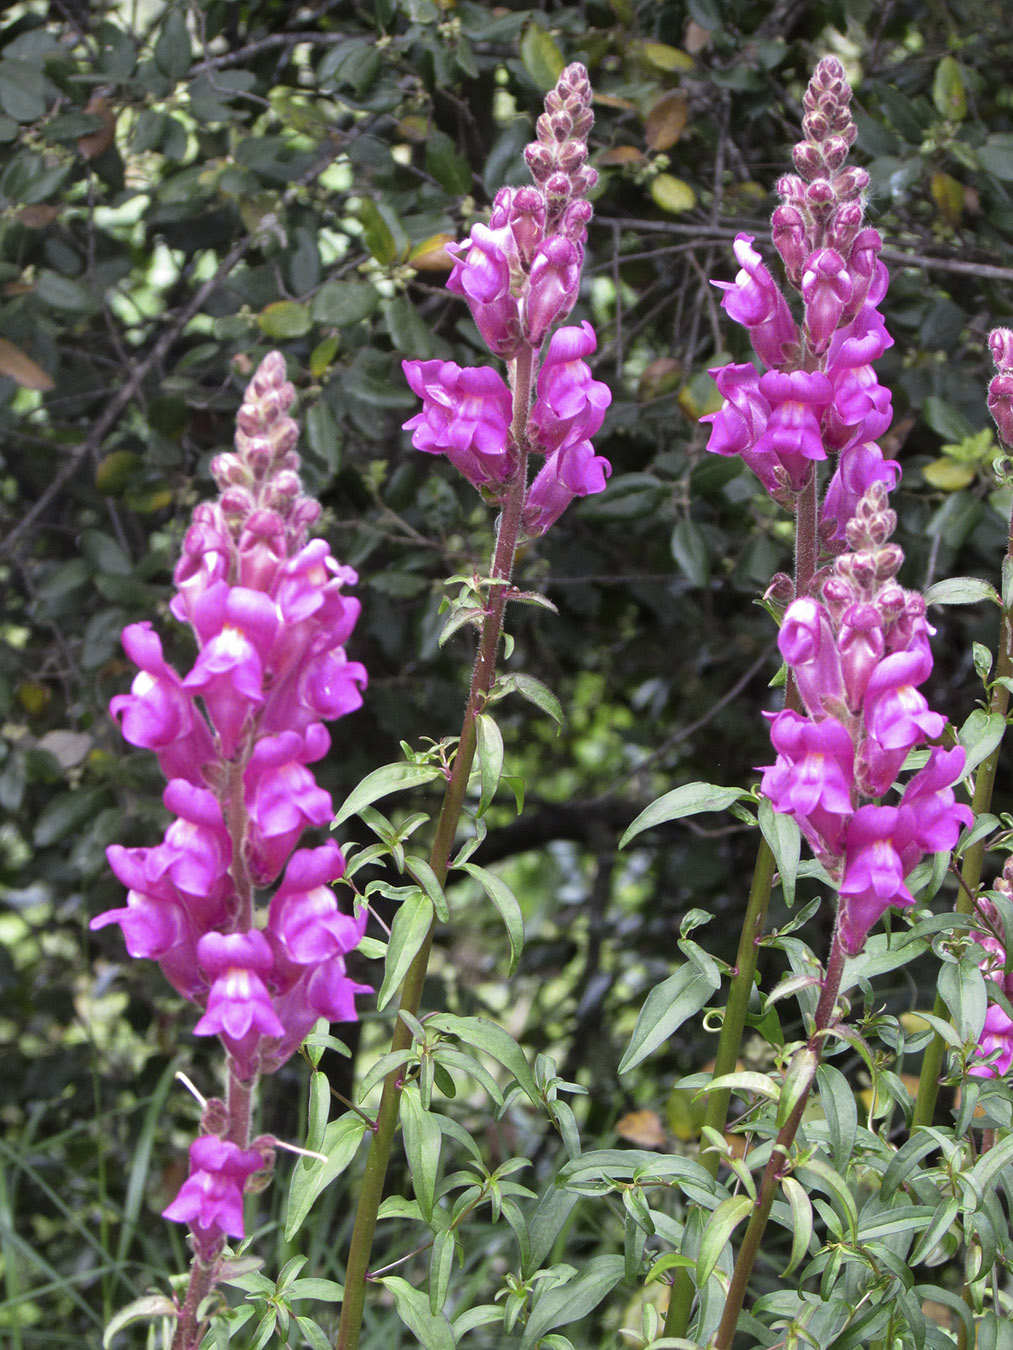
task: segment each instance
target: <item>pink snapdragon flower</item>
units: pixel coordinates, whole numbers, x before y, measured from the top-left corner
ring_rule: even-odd
[[[218,1252],[225,1235],[241,1239],[245,1236],[243,1212],[243,1189],[250,1177],[265,1168],[264,1158],[257,1149],[242,1149],[231,1141],[212,1135],[202,1135],[193,1141],[189,1151],[190,1173],[174,1200],[162,1212],[164,1217],[190,1225],[198,1253],[206,1263]]]
[[[409,385],[423,401],[423,410],[403,424],[417,450],[445,454],[466,479],[499,504],[525,490],[521,516],[524,530],[534,537],[550,527],[574,498],[603,491],[612,467],[607,460],[595,454],[590,439],[600,428],[611,397],[606,385],[594,380],[583,358],[595,350],[596,340],[590,324],[551,330],[569,315],[578,297],[587,229],[593,210],[585,198],[598,176],[587,164],[587,137],[593,123],[590,88],[585,67],[575,63],[563,70],[536,124],[536,140],[524,151],[535,185],[502,189],[496,194],[489,223],[474,225],[467,240],[447,247],[455,262],[446,286],[465,298],[480,334],[493,354],[511,363],[510,387],[489,367],[463,368],[441,360],[402,362]],[[529,451],[549,456],[528,488],[526,464]],[[529,408],[531,378],[547,338],[550,342],[537,378],[535,407]]]
[[[912,748],[941,737],[946,725],[917,688],[931,674],[932,662],[922,597],[904,591],[893,579],[904,557],[889,539],[896,522],[883,484],[875,481],[860,501],[846,531],[852,551],[839,555],[822,578],[821,599],[801,596],[786,609],[778,643],[808,715],[786,709],[773,717],[770,732],[777,760],[765,768],[761,788],[775,810],[792,816],[840,892],[839,934],[846,953],[860,952],[869,931],[887,909],[914,903],[905,880],[925,853],[951,851],[962,827],[974,822],[970,808],[956,802],[953,786],[964,773],[964,748],[931,746],[926,765],[908,780],[896,805],[878,802],[891,788]]]
[[[488,367],[460,368],[455,362],[429,361],[402,361],[402,367],[410,386],[424,401],[423,411],[404,423],[404,429],[413,431],[412,442],[415,447],[428,453],[444,453],[464,476],[476,487],[507,482],[516,464],[516,452],[510,448],[509,429],[512,413],[512,401],[509,389],[497,373]]]
[[[319,1016],[355,1019],[355,995],[365,989],[346,977],[343,958],[363,937],[366,916],[340,916],[336,902],[315,894],[318,922],[302,924],[298,961],[257,923],[255,887],[271,885],[308,827],[326,826],[332,816],[332,800],[307,767],[326,755],[331,739],[321,719],[333,719],[359,706],[367,672],[343,650],[359,616],[359,602],[346,594],[357,575],[334,560],[325,539],[306,539],[321,507],[301,492],[296,424],[287,412],[295,396],[280,353],[270,353],[250,381],[237,417],[235,451],[217,456],[211,465],[220,496],[197,507],[175,573],[174,616],[191,626],[198,649],[190,671],[181,678],[163,657],[161,643],[148,624],[133,624],[123,632],[124,647],[141,669],[129,694],[114,697],[110,708],[130,742],[154,751],[169,780],[163,801],[173,816],[161,844],[150,848],[109,847],[109,865],[128,891],[126,905],[94,917],[92,929],[118,924],[130,955],[156,960],[172,985],[202,1011],[194,1033],[219,1038],[227,1052],[230,1078],[245,1085],[235,1100],[249,1102],[249,1086],[291,1057]],[[249,1117],[228,1107],[221,1137],[208,1133],[191,1149],[191,1176],[165,1214],[190,1224],[198,1254],[213,1259],[225,1235],[242,1236],[241,1195],[248,1176],[264,1167],[262,1155],[235,1143],[248,1135]],[[327,882],[341,875],[337,845],[328,843]]]

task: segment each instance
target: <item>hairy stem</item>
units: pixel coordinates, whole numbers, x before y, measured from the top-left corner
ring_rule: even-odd
[[[342,1313],[335,1350],[354,1350],[358,1346],[374,1232],[399,1113],[400,1071],[392,1071],[385,1079],[365,1169],[348,1256]],[[509,587],[495,584],[490,590],[459,741],[432,843],[430,865],[441,885],[445,881],[460,820],[476,748],[476,720],[493,685],[498,648]],[[535,353],[531,348],[522,349],[512,370],[513,418],[510,435],[519,452],[519,465],[501,514],[490,576],[508,583],[512,575],[526,489],[527,431]],[[433,926],[409,967],[400,992],[399,1009],[417,1015],[432,946]],[[409,1047],[412,1036],[401,1017],[396,1018],[391,1045],[392,1053]]]

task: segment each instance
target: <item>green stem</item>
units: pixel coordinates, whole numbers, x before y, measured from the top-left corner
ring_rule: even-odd
[[[723,1313],[713,1345],[714,1350],[730,1350],[752,1271],[765,1229],[809,1096],[821,1055],[825,1031],[831,1023],[836,1006],[845,960],[844,951],[836,930],[812,1031],[806,1045],[799,1050],[789,1066],[786,1081],[792,1081],[794,1068],[800,1067],[803,1075],[801,1087],[796,1086],[797,1100],[777,1136],[764,1172],[757,1198],[735,1264]]]
[[[713,1074],[715,1078],[736,1070],[750,994],[753,987],[759,947],[775,874],[775,860],[766,840],[761,839],[756,861],[732,979],[718,1043]],[[684,1337],[688,1326],[695,1289],[693,1277],[687,1268],[678,1268],[674,1278],[664,1330],[665,1337]],[[703,1124],[724,1133],[731,1090],[717,1089],[708,1093]],[[716,1177],[721,1157],[715,1149],[701,1154],[699,1160],[712,1177]]]
[[[759,944],[765,922],[776,869],[773,854],[765,840],[761,839],[754,867],[753,877],[715,1060],[713,1077],[736,1071],[749,999],[754,983]],[[818,562],[818,491],[816,473],[798,497],[796,510],[795,593],[798,597],[808,593]],[[685,1337],[689,1323],[695,1290],[693,1278],[688,1268],[678,1268],[674,1277],[664,1329],[665,1337]],[[708,1093],[703,1125],[724,1134],[730,1093],[727,1089]],[[721,1158],[715,1150],[701,1154],[700,1163],[716,1178]],[[789,677],[785,701],[786,706],[801,712],[802,706],[794,680]]]
[[[944,1042],[936,1032],[924,1053],[915,1105],[912,1118],[912,1129],[920,1125],[931,1125],[934,1113],[944,1052]],[[1010,613],[1004,609],[1000,626],[999,641],[994,680],[989,699],[989,713],[1006,717],[1011,693],[1000,681],[1013,675],[1013,626]],[[961,883],[955,907],[955,913],[966,915],[972,913],[974,899],[981,881],[986,841],[980,838],[964,852],[960,873]],[[971,804],[975,819],[990,810],[1002,742],[978,767]],[[1011,517],[1006,556],[1006,567],[1013,565],[1013,517]],[[948,1009],[938,992],[933,1009],[934,1016],[948,1018]]]
[[[357,1350],[375,1228],[398,1118],[401,1087],[400,1071],[392,1071],[385,1079],[365,1169],[348,1256],[341,1318],[335,1350]],[[430,865],[441,885],[445,882],[460,820],[476,748],[476,720],[494,683],[496,660],[509,586],[493,585],[486,609],[460,737],[431,848]],[[513,418],[510,436],[519,453],[519,464],[500,518],[491,572],[492,579],[510,580],[520,531],[527,476],[527,422],[530,408],[535,351],[523,348],[513,368]],[[432,926],[403,980],[398,1009],[418,1014],[435,930]],[[402,1018],[396,1017],[390,1051],[395,1052],[409,1047],[413,1038]]]

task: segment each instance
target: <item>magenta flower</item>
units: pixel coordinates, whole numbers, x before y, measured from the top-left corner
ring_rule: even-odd
[[[830,717],[814,722],[786,709],[772,719],[771,740],[779,755],[774,765],[765,768],[761,789],[776,810],[792,815],[820,857],[832,857],[841,855],[846,825],[854,811],[854,748],[850,734],[841,723]]]
[[[910,867],[905,867],[902,855],[916,842],[914,813],[908,808],[868,805],[858,808],[847,829],[844,877],[840,886],[841,905],[839,927],[844,950],[851,956],[861,951],[869,931],[889,907],[910,907],[915,901],[903,882]]]
[[[838,623],[837,645],[844,681],[847,706],[855,714],[861,710],[868,683],[884,652],[884,642],[881,612],[871,603],[858,602],[848,606],[841,615]]]
[[[752,364],[745,363],[710,369],[725,402],[719,412],[701,417],[699,421],[712,424],[707,451],[724,455],[738,454],[759,479],[767,492],[772,494],[785,488],[775,472],[775,465],[768,454],[756,454],[754,448],[765,430],[770,414],[770,405],[759,389],[760,374]]]
[[[268,917],[268,937],[276,940],[285,959],[298,966],[320,963],[335,955],[344,955],[358,945],[365,929],[365,909],[357,919],[341,913],[329,884],[344,875],[345,861],[337,845],[331,841],[313,850],[300,850],[293,854],[288,864],[283,881],[272,899]]]
[[[522,341],[517,299],[511,294],[511,270],[509,257],[503,246],[514,241],[503,238],[509,231],[492,229],[477,223],[465,243],[448,245],[447,250],[456,261],[446,284],[450,291],[464,296],[481,335],[487,346],[498,356],[508,359],[515,355]]]
[[[257,1149],[242,1149],[230,1141],[213,1135],[201,1135],[190,1146],[190,1174],[171,1204],[162,1211],[163,1217],[190,1225],[197,1240],[198,1249],[206,1260],[220,1244],[221,1239],[225,1234],[241,1239],[245,1236],[243,1213],[243,1192],[246,1181],[265,1166],[263,1157]]]
[[[821,417],[832,397],[832,388],[826,376],[819,372],[794,371],[790,373],[770,370],[759,379],[759,391],[772,408],[764,432],[752,450],[755,456],[767,455],[784,470],[787,485],[796,493],[802,489],[812,470],[812,462],[826,459],[821,430]]]
[[[140,668],[129,693],[111,699],[110,712],[119,720],[123,737],[131,744],[154,751],[166,776],[171,778],[182,777],[193,783],[202,782],[201,768],[215,757],[213,743],[205,723],[183,688],[180,676],[164,661],[161,642],[147,621],[126,627],[121,637],[127,656]]]
[[[1013,1062],[1013,1022],[998,1004],[993,1003],[988,1006],[975,1060],[968,1072],[971,1076],[996,1078],[1005,1075]]]
[[[235,756],[246,720],[264,700],[263,687],[264,669],[279,623],[276,604],[264,593],[218,581],[196,601],[194,621],[201,649],[193,668],[183,681],[183,689],[201,694],[219,734],[223,756],[228,759]]]
[[[275,879],[306,826],[326,825],[334,815],[330,794],[318,786],[305,764],[320,758],[326,751],[327,736],[322,726],[317,731],[311,726],[304,737],[291,730],[261,738],[252,754],[245,776],[245,799],[250,822],[249,867],[257,885],[266,885]],[[324,733],[323,745],[318,737]]]
[[[914,837],[919,849],[928,852],[949,852],[956,846],[961,824],[969,828],[974,822],[974,816],[969,806],[956,803],[952,787],[962,777],[966,758],[963,746],[956,746],[948,750],[935,746],[931,748],[929,762],[908,781],[900,805],[910,808],[914,816]]]
[[[809,255],[801,280],[801,291],[806,307],[806,333],[811,350],[819,355],[826,350],[840,322],[853,291],[853,285],[845,261],[835,249],[823,248]]]
[[[530,427],[534,440],[534,448],[550,454],[561,446],[589,440],[600,428],[611,399],[611,392],[605,384],[593,379],[589,367],[582,358],[596,350],[596,338],[591,325],[585,321],[580,327],[562,327],[553,334],[537,379],[537,399],[531,414]]]
[[[725,292],[721,304],[732,319],[747,328],[755,351],[766,366],[775,370],[783,363],[788,352],[798,346],[799,334],[784,297],[758,252],[752,248],[753,236],[738,234],[732,248],[741,268],[733,283],[714,281],[714,285]]]
[[[782,656],[791,668],[804,703],[811,715],[818,718],[826,715],[828,704],[840,701],[844,693],[844,686],[840,658],[830,620],[825,608],[810,597],[802,597],[791,604],[785,614],[778,635],[778,645]]]
[[[568,444],[547,457],[545,464],[533,480],[526,497],[523,513],[523,526],[526,533],[533,537],[544,533],[558,518],[575,497],[595,494],[603,491],[611,471],[611,464],[604,457],[596,456],[589,440],[573,444]]]
[[[265,980],[273,971],[274,959],[269,943],[262,932],[252,929],[247,931],[224,934],[213,932],[205,934],[198,943],[197,957],[210,982],[206,1011],[193,1030],[195,1035],[219,1035],[236,1064],[241,1077],[251,1079],[259,1069],[259,1044],[262,1038],[282,1038],[286,1030],[275,1010]]]
[[[462,368],[452,362],[429,361],[403,361],[402,366],[410,387],[424,402],[423,411],[402,425],[413,432],[412,442],[415,447],[428,453],[445,453],[458,470],[477,488],[489,483],[505,483],[516,465],[516,454],[510,447],[509,429],[512,415],[511,393],[500,376],[488,367]]]
[[[863,773],[870,795],[877,796],[886,791],[896,776],[909,750],[922,739],[937,739],[942,733],[947,720],[931,710],[926,700],[915,686],[927,679],[931,671],[931,657],[921,648],[889,654],[880,662],[868,681],[864,702],[864,718],[867,737],[862,749]]]
[[[525,340],[535,347],[540,347],[551,325],[567,316],[576,301],[583,262],[583,250],[580,245],[560,235],[551,235],[540,244],[532,261],[528,288],[524,299],[521,322]]]

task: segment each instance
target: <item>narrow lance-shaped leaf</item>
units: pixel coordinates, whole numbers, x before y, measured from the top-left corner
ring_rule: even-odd
[[[385,1007],[399,987],[412,961],[424,943],[434,919],[433,902],[419,889],[401,904],[394,918],[388,948],[384,978],[377,996],[377,1007],[379,1011]]]
[[[508,886],[495,874],[476,864],[465,862],[457,865],[457,870],[463,870],[476,880],[496,907],[505,925],[510,946],[511,957],[508,974],[512,974],[516,968],[523,948],[524,934],[523,919],[519,903]]]
[[[367,775],[344,801],[333,821],[333,827],[338,826],[361,809],[388,795],[427,783],[443,776],[443,770],[436,765],[397,763],[378,768]]]
[[[719,981],[687,963],[650,992],[638,1017],[630,1043],[618,1067],[619,1073],[625,1073],[640,1063],[671,1036],[685,1021],[703,1007],[718,986]]]
[[[638,815],[620,840],[620,849],[645,830],[666,822],[706,811],[723,810],[747,795],[743,790],[700,782],[692,782],[675,789],[659,798]]]

